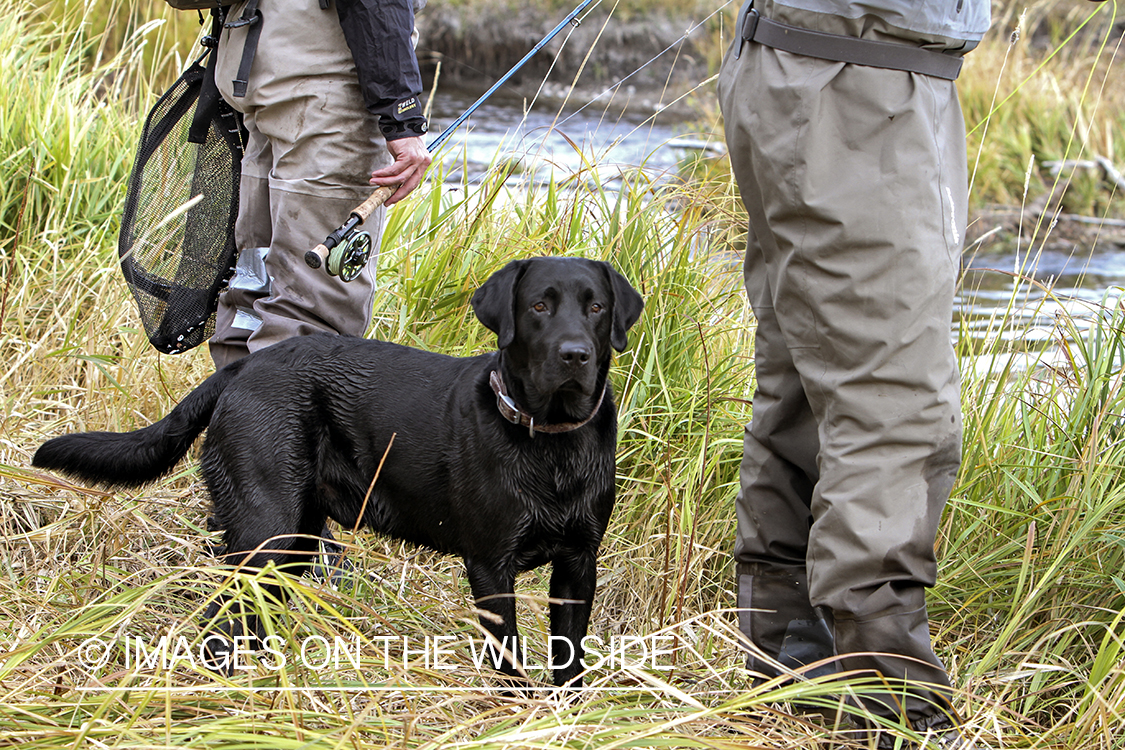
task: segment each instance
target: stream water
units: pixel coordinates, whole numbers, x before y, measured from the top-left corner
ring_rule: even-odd
[[[658,172],[674,170],[684,151],[674,145],[687,126],[662,116],[657,123],[649,121],[652,111],[642,112],[638,108],[610,111],[595,102],[582,108],[541,103],[526,109],[526,100],[498,92],[477,110],[451,137],[443,148],[448,181],[473,183],[496,161],[516,159],[520,165],[520,177],[548,180],[553,172],[559,180],[594,163],[600,173],[613,174],[618,167],[633,169],[640,167]],[[476,97],[466,92],[438,93],[434,99],[431,119],[435,133],[450,123],[473,103]]]
[[[1055,243],[1048,247],[1001,247],[980,255],[966,254],[964,273],[955,308],[954,335],[971,337],[982,352],[989,339],[1001,338],[1006,342],[1014,369],[1050,365],[1068,369],[1061,343],[1076,336],[1084,336],[1096,320],[1105,319],[1111,307],[1121,304],[1125,285],[1125,247],[1111,244],[1089,248],[1079,244]],[[970,363],[980,372],[1004,366],[1008,359],[998,360],[990,356],[982,356]]]

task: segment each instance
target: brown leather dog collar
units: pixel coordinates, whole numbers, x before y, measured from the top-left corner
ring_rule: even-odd
[[[589,423],[599,411],[604,399],[608,384],[608,379],[590,415],[584,420],[577,422],[550,424],[537,424],[532,416],[521,410],[507,393],[505,385],[499,371],[494,370],[490,373],[489,382],[492,389],[497,397],[497,407],[502,416],[510,423],[528,427],[530,437],[534,437],[536,432],[545,433],[561,433],[575,430]]]

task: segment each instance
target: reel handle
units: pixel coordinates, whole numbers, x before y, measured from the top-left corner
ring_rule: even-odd
[[[317,269],[326,263],[330,251],[343,239],[350,235],[354,228],[365,221],[374,211],[386,201],[397,187],[385,186],[380,186],[362,203],[354,209],[349,221],[336,230],[314,249],[307,252],[304,257],[305,262],[310,268]]]

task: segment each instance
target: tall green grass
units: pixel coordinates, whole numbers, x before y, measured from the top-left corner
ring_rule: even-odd
[[[33,747],[810,747],[850,741],[831,716],[835,686],[805,682],[748,685],[733,620],[732,504],[753,376],[752,330],[735,249],[740,220],[728,174],[703,164],[691,182],[657,182],[643,173],[625,174],[621,191],[603,190],[595,168],[567,180],[513,192],[501,171],[466,195],[431,187],[390,213],[379,270],[380,293],[370,335],[459,355],[489,350],[493,338],[472,318],[467,299],[480,282],[509,259],[548,252],[609,259],[643,292],[647,305],[612,376],[620,408],[619,499],[601,556],[592,634],[607,641],[612,636],[668,636],[660,670],[618,663],[593,670],[587,682],[599,689],[560,699],[547,689],[514,698],[497,693],[493,672],[474,663],[471,648],[482,640],[459,561],[363,534],[342,533],[358,571],[337,585],[281,577],[291,603],[280,611],[261,598],[259,580],[212,568],[203,491],[193,464],[143,492],[107,493],[70,484],[27,468],[38,442],[68,430],[137,428],[158,418],[212,370],[205,350],[165,358],[148,349],[115,262],[114,234],[141,103],[159,83],[158,27],[109,39],[96,29],[119,29],[126,9],[93,19],[102,7],[50,3],[36,9],[0,0],[0,261],[4,310],[0,335],[0,744]],[[965,368],[965,463],[940,533],[941,579],[931,598],[935,641],[958,686],[957,709],[988,748],[1121,749],[1125,695],[1125,521],[1123,509],[1125,310],[1109,297],[1092,308],[1088,332],[1064,315],[1054,330],[1063,358],[1017,369],[1000,320],[981,348],[989,367]],[[198,616],[215,592],[234,587],[257,599],[291,658],[283,670],[266,665],[223,679],[186,661],[138,666],[122,647],[126,636],[199,642]],[[536,570],[519,581],[521,624],[539,660],[547,631],[544,574]],[[358,664],[301,665],[294,650],[313,636],[360,644]],[[394,639],[451,636],[446,664],[403,663]],[[1021,138],[1007,103],[993,112],[984,149]],[[1090,92],[1080,103],[1096,134],[1117,127]],[[823,703],[830,718],[794,716],[787,706],[794,698]],[[995,170],[1022,185],[1027,160],[1023,151]],[[101,664],[81,650],[90,637],[117,644]],[[848,678],[845,693],[870,689],[859,675]],[[1101,63],[1072,61],[1078,78]]]
[[[990,354],[998,378],[968,382],[965,394],[966,435],[963,473],[943,533],[944,583],[938,589],[938,610],[949,625],[960,663],[972,665],[973,681],[992,692],[1010,714],[1024,722],[1028,736],[1056,735],[1060,747],[1119,747],[1122,704],[1120,645],[1125,594],[1120,573],[1125,561],[1120,531],[1125,525],[1125,446],[1122,442],[1122,346],[1125,342],[1125,312],[1115,294],[1093,308],[1094,323],[1088,331],[1078,331],[1071,319],[1062,318],[1054,332],[1064,357],[1056,363],[1013,373],[1007,355],[1022,356],[1019,351]]]

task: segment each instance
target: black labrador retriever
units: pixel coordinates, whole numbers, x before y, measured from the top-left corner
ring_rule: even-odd
[[[498,335],[498,352],[460,359],[384,342],[324,334],[296,338],[265,348],[216,372],[157,423],[131,433],[91,432],[53,438],[38,449],[32,464],[112,486],[141,486],[171,471],[206,427],[201,469],[225,537],[227,564],[258,568],[271,561],[302,573],[312,564],[326,516],[351,529],[359,522],[379,532],[464,558],[472,593],[482,610],[481,624],[506,646],[516,644],[514,581],[518,573],[552,562],[550,624],[552,637],[568,639],[576,657],[555,666],[555,684],[581,684],[582,648],[596,586],[596,556],[615,501],[616,409],[607,377],[613,349],[624,350],[627,331],[642,313],[643,299],[610,264],[574,258],[536,258],[509,263],[477,290],[470,302],[479,320]],[[508,658],[500,669],[513,676],[519,667]]]

